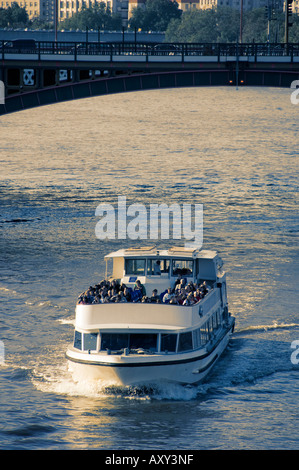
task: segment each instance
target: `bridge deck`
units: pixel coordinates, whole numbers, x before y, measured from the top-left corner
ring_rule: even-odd
[[[24,43],[21,48],[19,42],[17,47],[11,42],[1,41],[0,46],[0,57],[2,57],[2,66],[0,70],[0,79],[4,83],[6,99],[4,105],[0,105],[0,114],[2,114],[45,104],[103,94],[166,87],[236,85],[290,87],[292,82],[299,79],[299,44],[177,44],[129,43],[125,42],[111,43],[38,42],[31,42],[30,48]]]
[[[164,63],[168,64],[179,63],[216,63],[235,62],[238,60],[239,62],[260,63],[299,63],[299,56],[283,55],[269,56],[261,55],[257,56],[251,55],[246,56],[226,55],[217,56],[213,55],[186,55],[182,53],[177,53],[174,55],[155,55],[135,53],[111,54],[78,54],[75,56],[74,54],[30,53],[5,53],[3,60],[17,62],[27,62],[31,64],[35,62],[53,62],[84,63],[88,62],[99,63],[117,63],[132,62],[145,64],[146,63]]]

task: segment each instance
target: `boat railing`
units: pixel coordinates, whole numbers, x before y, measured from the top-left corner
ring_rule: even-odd
[[[220,297],[220,293],[219,289],[215,288],[214,288],[202,299],[194,306],[198,306],[198,312],[200,316],[204,316],[208,314],[213,307],[217,304],[220,303],[221,299]]]
[[[200,322],[202,317],[208,315],[210,311],[220,307],[220,296],[219,289],[212,289],[205,297],[197,303],[190,306],[183,306],[171,304],[135,303],[116,303],[94,304],[84,305],[80,304],[76,306],[76,326],[83,329],[114,328],[118,325],[121,329],[125,325],[130,328],[135,327],[158,328],[162,327],[166,328],[187,328],[196,325]]]

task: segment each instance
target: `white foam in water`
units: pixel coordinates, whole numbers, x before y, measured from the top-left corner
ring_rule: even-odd
[[[195,386],[187,386],[179,384],[163,382],[153,384],[149,387],[149,397],[158,400],[190,401],[196,398],[198,394],[198,387],[194,385]],[[144,389],[147,390],[148,386]]]
[[[16,295],[19,293],[14,290],[1,286],[0,287],[0,291],[6,292],[11,294]]]
[[[62,324],[69,325],[73,325],[74,327],[75,323],[75,319],[73,317],[69,319],[58,319],[57,321]]]
[[[277,322],[273,322],[273,324],[267,325],[254,325],[240,329],[236,329],[235,334],[238,334],[250,332],[255,332],[260,330],[264,331],[280,329],[287,329],[299,327],[299,324],[295,323],[284,323],[278,324]]]
[[[134,400],[148,400],[152,399],[159,400],[170,400],[189,401],[197,398],[198,393],[204,390],[196,386],[184,386],[179,384],[165,383],[149,384],[142,386],[119,386],[110,381],[104,381],[86,380],[74,381],[70,372],[66,369],[65,365],[53,367],[45,366],[42,371],[35,369],[33,370],[32,381],[35,387],[39,390],[46,393],[53,393],[71,396],[77,396],[95,398],[113,397]]]

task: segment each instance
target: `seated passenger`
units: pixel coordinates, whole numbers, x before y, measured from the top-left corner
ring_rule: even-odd
[[[177,284],[175,289],[179,292],[181,289],[185,289],[186,287],[186,280],[187,279],[183,278],[181,279],[179,284]]]
[[[142,297],[146,295],[146,290],[143,284],[141,284],[140,280],[136,280],[136,283],[134,287],[134,290],[140,290],[142,294]]]
[[[120,286],[117,280],[113,279],[111,282],[110,286],[116,290],[117,291],[119,291]]]
[[[209,288],[205,280],[200,286],[201,294],[202,292],[203,297],[209,292]]]
[[[180,305],[179,301],[178,300],[177,296],[175,296],[171,298],[169,302],[169,304]]]
[[[123,292],[121,290],[117,295],[115,301],[115,302],[120,303],[126,303],[127,301],[126,297],[125,297]]]
[[[197,302],[203,298],[201,297],[203,297],[201,292],[199,288],[195,291],[193,292],[195,293],[193,293],[195,301]]]
[[[181,275],[182,274],[178,274],[178,278],[176,280],[174,286],[174,290],[181,282],[181,278],[182,280]]]
[[[100,295],[97,294],[94,298],[93,302],[91,303],[93,304],[97,304],[101,303],[101,299]]]
[[[126,298],[127,302],[130,302],[131,300],[131,294],[128,288],[126,287],[125,286],[124,293],[124,297]]]
[[[178,299],[182,299],[182,301],[185,300],[186,296],[187,298],[187,293],[184,287],[182,288],[177,292],[176,293],[177,297],[178,295]]]
[[[89,302],[88,297],[86,295],[82,295],[84,296],[81,296],[80,302],[77,302],[84,305],[87,305]]]
[[[203,282],[203,287],[205,295],[209,292],[210,288],[206,281]]]
[[[183,305],[185,306],[189,306],[194,304],[195,303],[193,294],[192,292],[188,294],[186,299],[184,300]]]
[[[120,291],[124,292],[125,288],[126,288],[126,284],[125,284],[122,282],[119,289]]]
[[[118,289],[113,288],[112,287],[111,292],[110,302],[115,302],[117,300],[119,293],[117,290]]]
[[[158,303],[156,302],[160,301],[160,298],[157,292],[157,289],[154,289],[152,293],[152,295],[150,299],[151,302]]]
[[[87,290],[85,294],[88,300],[88,303],[92,303],[94,299],[94,292],[93,287],[90,286],[88,290]]]
[[[188,285],[189,285],[192,291],[192,292],[196,291],[197,286],[195,282],[194,284],[191,280]]]
[[[106,296],[108,294],[108,290],[106,286],[105,286],[101,288],[99,292],[102,298]]]
[[[168,288],[168,289],[164,296],[163,297],[163,303],[169,303],[169,302],[174,295],[171,288]]]

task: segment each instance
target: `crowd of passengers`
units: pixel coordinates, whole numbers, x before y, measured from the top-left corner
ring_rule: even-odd
[[[137,279],[133,289],[122,283],[121,284],[116,280],[103,280],[94,286],[90,286],[88,290],[82,293],[78,298],[78,304],[97,304],[115,302],[117,303],[124,302],[161,303],[188,306],[192,305],[200,301],[209,292],[210,288],[205,281],[199,284],[191,282],[187,283],[185,278],[177,278],[173,288],[169,287],[165,292],[158,294],[157,288],[153,290],[151,296],[147,296],[145,286]]]

